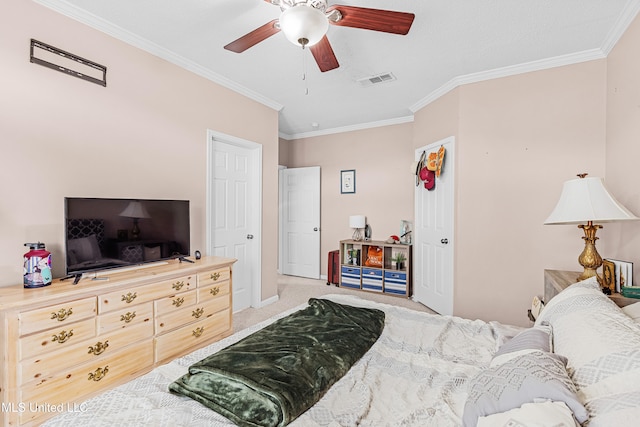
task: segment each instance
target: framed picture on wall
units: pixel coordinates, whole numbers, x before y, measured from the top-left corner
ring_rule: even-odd
[[[341,194],[355,193],[355,170],[341,170]]]

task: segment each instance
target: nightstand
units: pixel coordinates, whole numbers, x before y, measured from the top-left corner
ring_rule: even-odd
[[[544,269],[544,302],[545,304],[561,291],[570,285],[577,282],[577,278],[581,272],[556,270],[548,270]],[[640,299],[630,298],[625,297],[618,293],[616,293],[607,296],[614,301],[620,308],[636,302],[640,302]]]

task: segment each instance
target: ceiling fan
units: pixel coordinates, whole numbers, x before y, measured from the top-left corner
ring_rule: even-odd
[[[248,49],[281,31],[294,44],[303,48],[308,46],[321,71],[325,72],[340,67],[326,34],[329,24],[404,35],[408,33],[414,19],[415,15],[411,13],[350,6],[338,5],[328,7],[326,0],[263,0],[279,7],[282,12],[279,19],[272,20],[223,47],[232,52],[240,53]]]

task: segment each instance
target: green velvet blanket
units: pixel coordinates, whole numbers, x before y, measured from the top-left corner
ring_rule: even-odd
[[[360,308],[339,304],[328,300],[311,298],[308,307],[279,320],[226,348],[190,366],[189,373],[170,384],[170,391],[187,396],[216,411],[241,426],[285,426],[305,411],[322,397],[329,388],[347,372],[354,363],[360,359],[379,337],[384,327],[384,312],[374,309]]]

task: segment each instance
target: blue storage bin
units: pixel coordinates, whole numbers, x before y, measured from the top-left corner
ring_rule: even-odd
[[[359,267],[341,266],[341,286],[346,287],[357,289],[361,289],[361,268]]]
[[[402,295],[406,295],[407,289],[407,276],[406,272],[394,271],[385,271],[384,278],[384,292],[389,293]]]
[[[378,269],[368,268],[363,268],[362,273],[362,288],[368,290],[382,292],[383,288],[383,283],[382,270]]]

